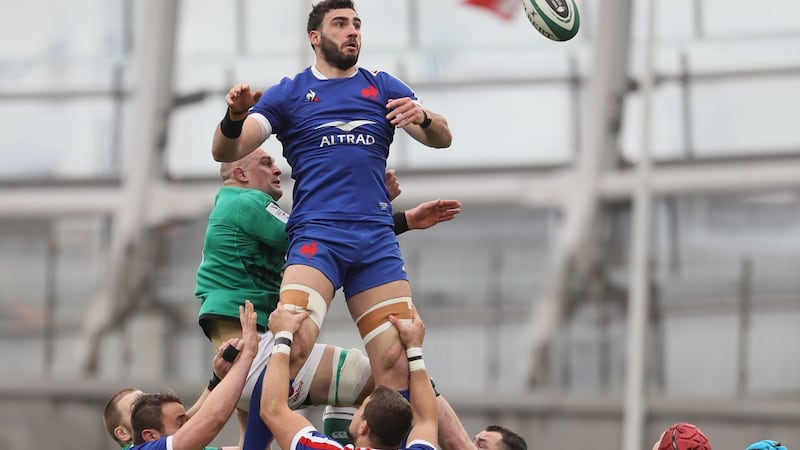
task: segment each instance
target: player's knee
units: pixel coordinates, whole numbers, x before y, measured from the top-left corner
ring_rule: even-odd
[[[328,403],[332,405],[353,405],[357,404],[364,388],[371,380],[371,372],[369,360],[360,350],[353,348],[347,350],[337,347],[334,352],[332,363],[332,374],[328,396]]]
[[[380,334],[393,327],[387,318],[390,314],[401,320],[411,320],[412,316],[411,308],[412,302],[410,297],[400,297],[385,300],[373,306],[358,317],[355,321],[364,344],[366,345],[373,339]]]
[[[307,310],[311,312],[309,317],[316,325],[319,330],[324,320],[327,310],[327,303],[320,293],[310,287],[299,284],[287,284],[280,287],[280,302],[290,309],[295,312],[299,312]]]

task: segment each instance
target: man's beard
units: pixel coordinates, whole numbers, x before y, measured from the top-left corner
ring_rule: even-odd
[[[334,42],[321,34],[321,40],[320,49],[325,60],[331,65],[340,70],[346,70],[352,67],[357,63],[359,54],[357,51],[355,54],[346,54],[340,50]]]

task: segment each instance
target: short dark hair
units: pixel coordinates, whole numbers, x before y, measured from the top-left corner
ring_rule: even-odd
[[[487,426],[485,431],[492,432],[496,432],[500,434],[502,438],[502,442],[504,445],[506,450],[527,450],[527,444],[524,439],[514,432],[500,425],[493,424],[488,426]]]
[[[312,8],[311,12],[309,13],[307,25],[307,34],[314,30],[318,30],[321,27],[325,14],[331,10],[338,9],[351,9],[355,11],[355,8],[353,0],[324,0],[315,4]]]
[[[144,442],[142,432],[146,429],[152,429],[156,430],[160,433],[164,434],[163,413],[163,405],[170,403],[181,403],[178,396],[170,392],[162,392],[156,393],[144,394],[138,398],[134,404],[131,414],[131,425],[133,436],[133,443],[137,445]]]
[[[412,422],[412,409],[408,401],[398,392],[385,386],[378,386],[370,395],[369,400],[364,409],[363,417],[369,426],[374,443],[381,448],[399,448],[411,428]]]
[[[121,423],[123,419],[123,415],[125,412],[120,411],[118,404],[122,397],[130,393],[137,391],[139,389],[133,388],[124,388],[112,396],[107,403],[104,409],[103,419],[106,429],[114,440],[121,445],[126,443],[121,442],[115,435],[114,431]]]

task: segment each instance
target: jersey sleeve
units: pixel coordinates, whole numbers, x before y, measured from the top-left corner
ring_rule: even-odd
[[[292,440],[290,450],[344,450],[344,447],[332,438],[325,435],[316,430],[313,426],[309,426],[303,428],[296,433]]]
[[[286,120],[283,113],[286,109],[282,106],[287,97],[286,93],[289,88],[290,79],[284,78],[280,83],[272,86],[265,91],[259,100],[249,113],[254,114],[259,114],[267,120],[273,134],[278,134],[286,127]]]
[[[421,439],[417,439],[408,443],[408,447],[404,447],[408,450],[435,450],[438,448],[429,442]]]
[[[279,248],[287,246],[287,240],[285,228],[286,223],[281,216],[286,214],[274,202],[270,202],[265,206],[263,201],[253,196],[244,196],[240,199],[239,212],[239,227],[245,232],[252,235],[259,241],[272,247]]]

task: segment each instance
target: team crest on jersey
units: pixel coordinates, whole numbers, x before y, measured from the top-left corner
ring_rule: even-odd
[[[266,211],[285,224],[288,222],[289,214],[282,210],[276,203],[271,203],[266,206]]]
[[[312,89],[308,89],[307,93],[305,94],[305,98],[307,102],[320,102],[320,100]]]

